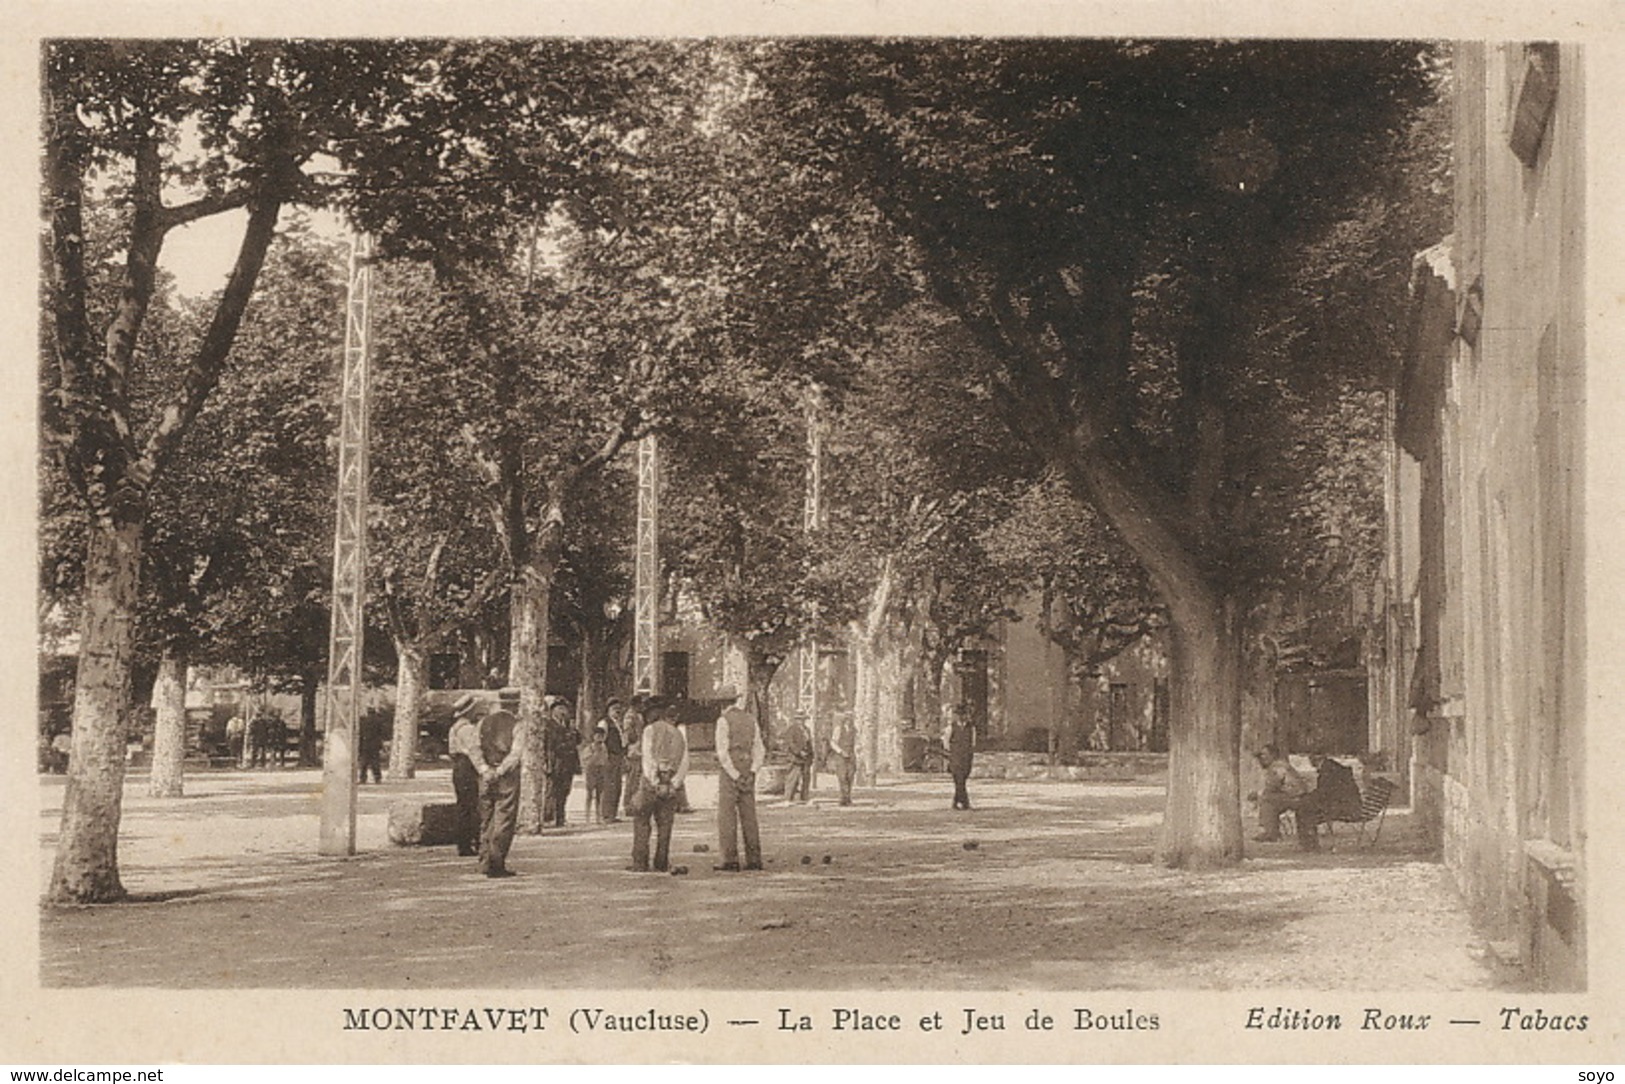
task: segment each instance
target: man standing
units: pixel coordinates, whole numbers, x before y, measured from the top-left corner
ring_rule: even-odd
[[[626,765],[627,742],[620,725],[625,714],[625,703],[618,698],[611,698],[606,707],[606,718],[598,724],[605,732],[604,748],[607,754],[603,793],[600,800],[600,820],[606,823],[618,822],[622,791],[622,783]]]
[[[452,770],[452,779],[457,809],[456,841],[459,856],[477,855],[480,832],[479,788],[482,770],[487,766],[480,748],[480,727],[473,717],[478,700],[473,693],[462,695],[453,705],[453,721],[447,738]]]
[[[369,712],[360,719],[359,726],[359,783],[365,783],[370,771],[375,784],[381,784],[381,762],[382,750],[385,738],[385,723],[382,715]],[[271,727],[267,720],[268,731]]]
[[[560,697],[553,699],[548,711],[547,732],[545,742],[545,757],[548,780],[547,800],[544,804],[544,822],[563,827],[566,822],[566,807],[574,776],[579,772],[581,765],[579,748],[580,736],[573,719],[573,706],[567,698]]]
[[[479,871],[492,878],[513,876],[513,872],[507,868],[506,861],[515,830],[519,798],[520,759],[524,742],[523,725],[511,712],[499,709],[488,713],[480,723],[479,749],[483,763],[479,764],[481,781],[480,798],[481,833],[479,856]]]
[[[947,742],[949,768],[954,784],[953,809],[958,810],[971,810],[971,805],[968,797],[967,782],[972,769],[975,739],[974,731],[970,721],[968,707],[961,702],[954,707]]]
[[[720,768],[718,779],[718,831],[722,861],[715,869],[725,871],[740,871],[738,835],[743,834],[746,870],[762,870],[762,857],[755,801],[755,776],[765,758],[765,747],[754,719],[735,702],[723,710],[716,724],[715,742]],[[737,691],[725,685],[717,694],[724,700],[737,700]]]
[[[240,767],[246,763],[244,755],[246,740],[247,725],[241,715],[233,715],[227,722],[225,730],[228,754],[233,766]]]
[[[641,771],[631,803],[634,820],[632,863],[630,870],[647,873],[651,868],[649,848],[652,818],[658,830],[653,866],[656,872],[668,871],[671,833],[678,805],[678,790],[685,783],[688,767],[688,753],[686,741],[668,717],[668,709],[660,709],[642,732],[640,756]]]
[[[842,712],[836,719],[828,741],[828,765],[835,774],[839,789],[839,805],[849,806],[853,803],[851,796],[856,764],[855,751],[856,732],[850,716]]]
[[[814,752],[812,737],[802,717],[798,714],[793,719],[784,736],[785,747],[789,757],[789,765],[785,782],[785,794],[787,802],[806,802],[809,798]]]
[[[249,751],[249,768],[258,768],[266,765],[266,757],[268,730],[268,719],[261,713],[256,713],[248,724],[246,739]]]

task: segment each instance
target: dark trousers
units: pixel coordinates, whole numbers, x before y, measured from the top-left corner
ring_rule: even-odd
[[[452,755],[452,779],[457,809],[456,841],[459,854],[470,855],[477,853],[480,834],[479,776],[470,759],[464,755]]]
[[[839,789],[839,799],[841,806],[850,805],[852,800],[852,788],[855,775],[855,762],[854,758],[832,753],[829,759],[829,765],[835,774]]]
[[[807,801],[809,797],[812,765],[809,761],[805,763],[792,761],[788,767],[785,779],[785,793],[787,801]]]
[[[520,772],[516,769],[481,785],[479,798],[481,823],[479,866],[481,872],[489,873],[503,870],[515,831],[519,797],[519,782]]]
[[[759,867],[762,861],[759,828],[756,809],[753,774],[744,773],[738,781],[729,778],[725,772],[718,772],[718,833],[723,862],[737,864],[739,860],[739,835],[743,835],[745,858],[747,865]]]
[[[566,805],[573,783],[573,773],[554,773],[549,775],[546,799],[544,806],[544,823],[562,826],[566,823]]]
[[[365,749],[361,752],[358,782],[365,783],[369,770],[375,784],[381,783],[381,749]]]
[[[611,756],[605,771],[604,788],[600,798],[599,812],[601,821],[614,821],[618,819],[622,793],[623,774],[625,769],[625,758],[621,756]]]
[[[953,809],[970,809],[971,807],[968,795],[967,784],[969,769],[961,771],[956,769],[952,773],[954,785]]]
[[[634,824],[632,865],[639,870],[650,870],[650,847],[651,821],[658,830],[653,863],[653,870],[664,872],[669,868],[670,841],[678,803],[675,796],[662,799],[654,797],[653,790],[640,776],[639,789],[648,791],[647,795],[633,801]]]
[[[1297,810],[1302,798],[1289,796],[1278,793],[1264,793],[1259,798],[1259,823],[1262,836],[1269,840],[1279,839],[1281,832],[1281,817],[1283,813]]]

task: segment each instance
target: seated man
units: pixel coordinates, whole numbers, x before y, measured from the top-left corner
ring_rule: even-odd
[[[1302,777],[1275,745],[1271,744],[1256,752],[1256,759],[1265,772],[1263,788],[1258,795],[1260,833],[1254,840],[1261,842],[1280,840],[1280,817],[1285,812],[1296,809],[1309,789]]]
[[[1310,758],[1317,772],[1316,788],[1299,801],[1296,810],[1300,848],[1312,850],[1318,849],[1318,825],[1335,820],[1359,819],[1361,809],[1361,794],[1352,769],[1329,756],[1320,755]]]

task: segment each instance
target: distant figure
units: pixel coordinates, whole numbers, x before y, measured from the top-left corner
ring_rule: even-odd
[[[618,698],[611,698],[606,708],[606,717],[599,724],[605,731],[604,745],[607,757],[604,779],[604,788],[600,801],[599,815],[602,822],[617,823],[620,819],[619,814],[623,788],[623,777],[626,770],[627,740],[621,725],[626,713],[626,704]]]
[[[249,768],[265,767],[268,742],[269,719],[263,714],[256,714],[247,726],[247,740],[249,748]]]
[[[645,703],[635,699],[633,705],[627,708],[622,715],[622,732],[626,749],[623,773],[623,812],[627,817],[634,814],[633,803],[641,787],[642,770],[641,751],[642,733],[646,726]]]
[[[784,745],[789,757],[789,765],[785,780],[785,796],[787,802],[807,802],[810,792],[810,780],[814,759],[814,750],[812,737],[802,717],[798,715],[791,722],[784,735]]]
[[[566,822],[566,804],[575,776],[581,769],[579,747],[581,739],[573,718],[573,706],[568,699],[560,697],[553,700],[548,709],[547,731],[544,741],[544,758],[548,780],[546,800],[544,807],[544,823],[563,827]]]
[[[1283,813],[1296,810],[1308,787],[1301,776],[1274,744],[1265,746],[1256,753],[1256,759],[1265,772],[1263,787],[1258,796],[1260,834],[1254,838],[1258,842],[1280,841],[1280,818]]]
[[[855,748],[856,734],[851,718],[844,714],[837,717],[828,741],[828,765],[835,775],[839,789],[839,804],[846,807],[852,804],[852,789],[856,764]]]
[[[1361,809],[1361,794],[1353,769],[1327,755],[1314,755],[1310,760],[1316,770],[1316,786],[1299,800],[1296,810],[1299,845],[1302,850],[1319,850],[1319,826],[1335,820],[1358,820]]]
[[[481,769],[485,764],[480,748],[480,729],[475,717],[478,700],[471,692],[460,697],[453,705],[452,722],[448,735],[448,751],[450,755],[453,787],[457,809],[456,840],[459,856],[473,856],[477,854],[480,835],[480,811],[479,796]]]
[[[721,871],[740,871],[739,836],[743,836],[746,870],[762,870],[762,855],[755,799],[756,775],[765,759],[765,746],[754,718],[735,702],[724,708],[716,723],[715,744],[719,763],[717,823],[722,862],[714,868]],[[725,686],[717,692],[720,698],[736,699],[737,695],[732,686]]]
[[[359,756],[359,782],[365,784],[369,770],[375,784],[381,783],[381,758],[386,732],[386,721],[383,716],[375,713],[368,713],[359,720],[358,750]]]
[[[606,776],[608,769],[608,754],[606,746],[607,728],[605,723],[601,722],[596,725],[589,741],[585,743],[581,756],[585,795],[584,818],[589,823],[595,819],[601,819],[602,800],[606,785]]]
[[[267,725],[267,741],[274,755],[277,766],[282,767],[286,765],[289,727],[280,713],[272,712]],[[268,752],[267,763],[271,758]]]
[[[244,754],[247,732],[247,724],[241,715],[233,715],[228,721],[225,728],[228,755],[233,765],[240,766],[244,763]]]
[[[519,801],[520,763],[523,744],[523,726],[511,712],[498,709],[485,715],[480,724],[479,750],[482,760],[475,764],[481,776],[480,799],[481,831],[479,857],[479,869],[485,876],[495,878],[512,876],[513,872],[505,865],[514,834]]]
[[[667,709],[662,709],[643,730],[640,754],[641,771],[632,804],[634,827],[631,871],[643,872],[650,871],[650,837],[652,820],[658,831],[652,869],[659,872],[668,871],[671,833],[678,803],[678,792],[685,781],[688,769],[688,746],[679,730],[666,716]]]
[[[968,810],[972,808],[968,795],[967,782],[972,769],[975,740],[975,735],[969,716],[968,706],[962,703],[955,706],[945,742],[948,754],[948,766],[954,782],[953,809],[958,810]]]

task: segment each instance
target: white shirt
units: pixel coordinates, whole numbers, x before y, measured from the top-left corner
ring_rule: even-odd
[[[678,729],[661,719],[648,724],[644,729],[641,742],[641,768],[644,778],[651,784],[657,784],[658,758],[656,752],[656,742],[663,739],[668,745],[674,738],[681,746],[681,756],[671,783],[676,788],[685,782],[689,763],[687,743]]]

